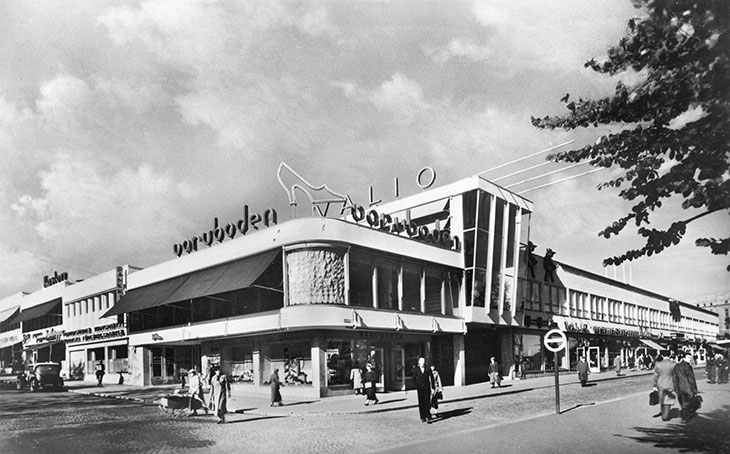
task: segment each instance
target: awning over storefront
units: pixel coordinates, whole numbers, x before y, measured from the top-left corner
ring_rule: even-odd
[[[19,306],[17,307],[0,312],[0,324],[5,322],[11,325],[18,322],[16,319],[20,311]]]
[[[157,283],[131,290],[116,303],[103,317],[138,311],[144,309],[191,299],[250,287],[274,260],[280,250],[273,250],[268,252],[223,265],[170,279]]]
[[[651,348],[655,350],[661,351],[662,350],[668,350],[664,347],[651,340],[647,339],[639,339],[640,341]]]
[[[61,297],[55,299],[29,308],[25,310],[21,310],[16,322],[24,322],[47,315],[50,312],[61,303]]]

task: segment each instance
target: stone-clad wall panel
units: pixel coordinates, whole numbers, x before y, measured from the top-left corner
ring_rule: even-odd
[[[345,274],[344,251],[333,249],[301,249],[287,252],[287,257],[289,301],[289,305],[312,304],[345,304]]]

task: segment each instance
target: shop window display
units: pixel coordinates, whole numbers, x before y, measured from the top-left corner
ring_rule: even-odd
[[[311,343],[307,342],[289,342],[285,343],[268,344],[264,354],[263,375],[265,379],[265,384],[268,384],[268,379],[275,369],[279,369],[279,375],[282,382],[286,384],[303,385],[311,385],[312,364],[311,357]]]
[[[352,368],[360,368],[363,373],[365,366],[371,359],[369,353],[368,344],[364,340],[342,339],[329,339],[327,342],[326,354],[327,374],[327,387],[350,386],[350,379]]]

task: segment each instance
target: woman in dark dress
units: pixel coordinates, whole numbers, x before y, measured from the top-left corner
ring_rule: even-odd
[[[282,406],[282,398],[280,392],[280,387],[283,386],[280,382],[278,375],[279,369],[275,369],[270,378],[271,398],[271,407],[278,406]]]
[[[377,377],[373,369],[372,365],[368,363],[366,366],[366,371],[362,378],[363,386],[365,390],[367,400],[366,401],[365,405],[373,404],[374,405],[378,403],[378,400],[376,396],[376,391]]]

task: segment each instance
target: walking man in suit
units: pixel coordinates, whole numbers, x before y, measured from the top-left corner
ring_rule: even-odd
[[[657,358],[654,370],[654,390],[659,392],[662,420],[666,421],[670,419],[670,410],[676,397],[675,393],[673,376],[676,363],[669,358],[665,359],[660,354]]]
[[[681,358],[679,363],[675,366],[673,379],[681,414],[682,422],[686,422],[695,417],[697,408],[691,406],[691,401],[698,393],[696,381],[693,369],[691,365],[692,355],[690,352],[685,352]]]
[[[422,422],[427,422],[431,417],[430,413],[431,401],[431,397],[434,387],[434,382],[430,367],[428,369],[425,364],[425,358],[419,357],[417,365],[414,370],[413,377],[417,392],[419,407],[419,414]]]

